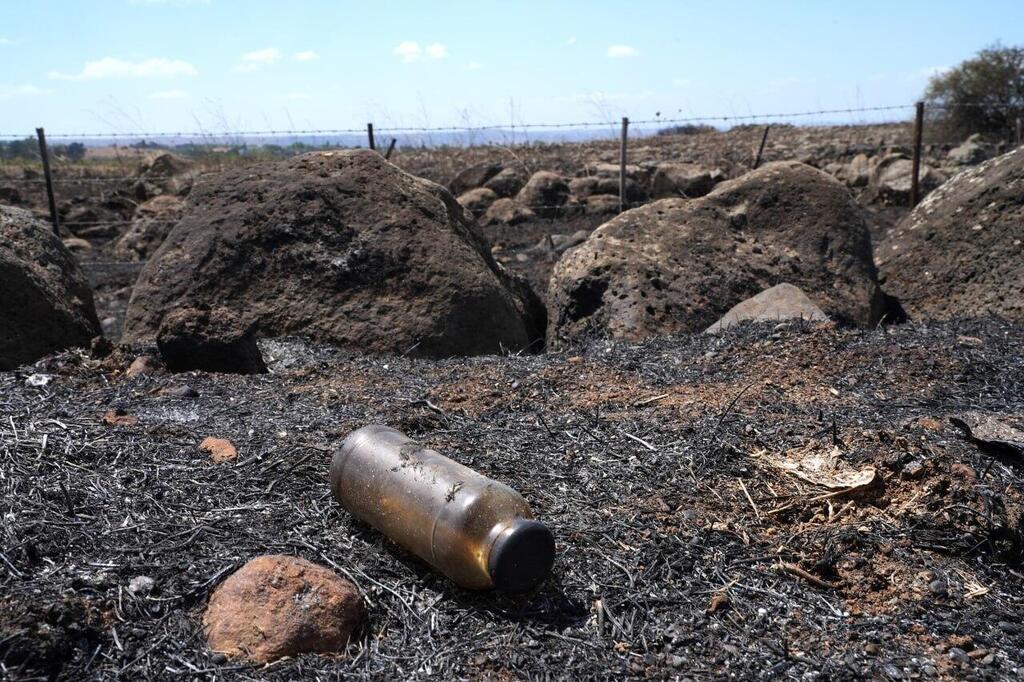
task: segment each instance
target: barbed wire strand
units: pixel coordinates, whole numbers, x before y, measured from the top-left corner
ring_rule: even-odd
[[[222,140],[233,137],[266,137],[315,135],[366,134],[366,128],[342,128],[240,131],[208,132],[185,131],[76,133],[47,133],[47,139],[185,138],[192,140]],[[676,118],[659,118],[630,120],[631,125],[657,125],[678,123],[719,122],[792,118],[826,115],[906,110],[915,108],[915,103],[894,105],[825,109],[799,112],[696,116]],[[553,123],[494,124],[477,126],[400,126],[375,128],[376,132],[393,134],[442,132],[515,131],[543,129],[590,128],[616,126],[620,124],[618,120]],[[945,104],[928,104],[928,109],[949,110],[974,107],[1012,109],[1021,109],[1024,103],[1014,102],[966,102]],[[0,139],[22,139],[32,138],[32,134],[14,133],[0,133]]]

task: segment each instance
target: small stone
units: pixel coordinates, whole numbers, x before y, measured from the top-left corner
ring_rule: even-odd
[[[51,375],[35,373],[27,377],[25,381],[25,386],[36,387],[44,387],[49,384],[53,377]]]
[[[210,648],[225,655],[241,657],[264,664],[282,657],[310,653],[332,654],[343,650],[353,630],[366,614],[361,595],[352,583],[327,569],[300,558],[278,555],[268,555],[254,558],[224,581],[213,593],[202,620]]]
[[[716,592],[712,596],[706,609],[707,614],[712,614],[729,605],[729,598],[727,594],[723,592]]]
[[[194,398],[199,396],[199,394],[193,387],[183,384],[170,385],[159,390],[157,394],[164,397],[189,398]]]
[[[155,588],[155,580],[148,576],[141,575],[135,577],[129,582],[128,589],[129,592],[134,595],[144,596],[149,594]]]
[[[96,336],[91,340],[90,347],[90,352],[92,357],[96,359],[101,359],[110,355],[113,351],[113,345],[110,340],[103,336]]]
[[[924,470],[924,466],[922,462],[915,460],[905,465],[902,471],[903,478],[914,479],[920,477]]]
[[[114,408],[106,411],[101,419],[102,423],[107,426],[115,427],[124,426],[134,426],[139,422],[136,416],[128,414],[123,408]]]
[[[929,590],[937,596],[945,596],[948,590],[946,582],[940,578],[929,582]]]
[[[125,372],[125,376],[132,377],[160,372],[162,369],[158,361],[153,356],[147,355],[141,355],[134,360]]]
[[[219,464],[237,459],[237,450],[233,444],[228,440],[214,437],[207,437],[199,445],[199,450],[209,453],[211,460],[215,463]]]

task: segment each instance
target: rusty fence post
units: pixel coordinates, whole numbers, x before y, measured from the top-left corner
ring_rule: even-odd
[[[620,205],[620,213],[624,211],[627,205],[627,194],[626,190],[627,184],[626,168],[627,162],[627,149],[628,129],[629,121],[628,117],[623,117],[621,124],[620,157],[620,174],[619,183]]]
[[[767,138],[769,133],[770,125],[766,125],[764,129],[760,144],[752,168],[756,170],[759,166],[761,161]]]
[[[50,214],[55,235],[60,238],[59,221],[59,216],[57,210],[48,152],[44,128],[39,126],[36,130],[46,187]]]
[[[914,133],[913,153],[910,206],[912,207],[916,206],[920,199],[920,188],[919,183],[921,156],[924,110],[924,102],[920,101],[916,103]]]

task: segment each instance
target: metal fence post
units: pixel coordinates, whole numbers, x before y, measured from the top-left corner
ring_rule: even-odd
[[[376,149],[373,129],[373,124],[368,122],[367,127],[367,131],[369,147],[372,151]]]
[[[770,125],[766,125],[764,129],[763,134],[758,151],[756,155],[754,163],[752,168],[756,170],[760,164],[768,135],[770,127]]]
[[[47,145],[43,126],[36,129],[46,186],[47,192],[50,215],[55,235],[60,238],[59,221],[50,166]]]
[[[397,142],[396,138],[391,138],[390,143],[387,150],[385,154],[385,160],[389,160],[395,148]]]
[[[922,139],[924,111],[924,102],[919,100],[916,104],[912,169],[910,207],[916,206],[920,198],[919,178],[920,170]]]
[[[626,171],[627,159],[627,142],[629,121],[628,117],[623,117],[621,124],[620,159],[620,174],[619,183],[620,205],[620,213],[625,210],[627,203],[626,189],[627,183]]]

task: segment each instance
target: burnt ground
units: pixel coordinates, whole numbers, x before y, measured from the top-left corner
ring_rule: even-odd
[[[950,425],[949,417],[966,411],[991,414],[1020,429],[1024,424],[1024,327],[990,320],[854,331],[795,323],[626,344],[602,341],[565,353],[434,361],[362,356],[294,341],[264,342],[270,375],[122,375],[136,351],[119,350],[102,362],[72,351],[0,376],[0,485],[3,489],[0,549],[0,661],[8,678],[107,679],[365,677],[380,679],[570,677],[582,678],[1007,679],[1024,671],[1021,455],[983,450]],[[371,421],[389,424],[521,491],[558,539],[555,573],[536,593],[518,598],[462,591],[348,516],[330,497],[326,477],[332,449],[348,431]],[[349,575],[367,597],[370,619],[344,656],[306,656],[258,669],[211,653],[204,647],[199,616],[214,585],[249,559],[263,553],[292,553]],[[777,468],[779,457],[834,452],[850,467],[876,472],[872,484],[850,491],[825,489]],[[196,446],[206,435],[230,438],[240,451],[235,463],[215,465]],[[153,593],[133,595],[126,586],[141,574],[156,581]],[[45,387],[25,383],[33,372],[53,377]],[[108,410],[121,410],[121,419],[101,421]]]

